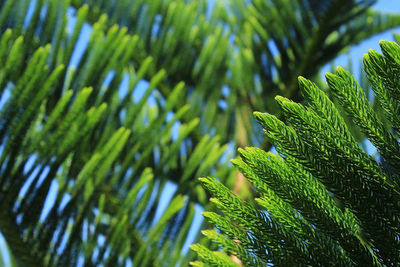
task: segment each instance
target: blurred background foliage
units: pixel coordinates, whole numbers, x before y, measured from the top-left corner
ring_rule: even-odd
[[[277,93],[301,102],[297,86],[297,75],[318,80],[320,69],[351,46],[374,35],[400,25],[400,15],[379,12],[369,8],[376,1],[308,0],[289,1],[239,0],[210,2],[206,0],[102,1],[6,0],[0,2],[0,204],[0,230],[10,251],[1,250],[1,259],[11,265],[44,266],[186,266],[196,255],[187,249],[187,242],[199,241],[198,228],[201,221],[196,214],[207,206],[207,194],[197,181],[198,176],[212,175],[244,197],[251,195],[251,188],[243,184],[241,175],[231,168],[229,162],[238,147],[258,144],[269,150],[271,146],[261,138],[262,132],[251,115],[254,110],[265,111],[281,116],[273,99]]]

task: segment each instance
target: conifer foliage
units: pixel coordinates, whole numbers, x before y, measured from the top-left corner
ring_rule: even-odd
[[[0,230],[15,261],[10,266],[107,266],[111,265],[162,266],[187,265],[194,253],[181,253],[194,217],[195,206],[194,200],[203,204],[205,193],[195,178],[210,172],[212,168],[227,173],[226,160],[220,159],[226,147],[220,143],[218,136],[202,135],[193,143],[189,137],[199,125],[199,118],[191,112],[190,105],[184,100],[189,88],[184,83],[171,78],[172,68],[167,71],[156,66],[157,54],[149,55],[144,48],[145,37],[153,29],[145,23],[134,28],[136,33],[129,33],[128,28],[115,24],[114,18],[81,3],[76,10],[71,7],[78,1],[39,0],[9,0],[0,2],[0,190]],[[169,199],[164,198],[165,209],[157,212],[162,194],[168,182],[181,183]],[[179,40],[173,36],[189,30],[167,31],[170,41]],[[187,16],[198,5],[186,6],[180,4]],[[180,21],[170,21],[166,27],[177,27]],[[79,60],[73,59],[80,47],[82,51]],[[88,41],[86,45],[77,45],[83,37]],[[144,5],[146,1],[135,1],[135,5]],[[170,64],[173,58],[161,57]],[[151,41],[159,40],[157,47],[162,50],[160,38]],[[3,249],[0,253],[0,266],[2,263]],[[207,30],[214,31],[214,27],[208,25]],[[71,21],[71,12],[76,14]],[[91,33],[84,30],[91,27]]]
[[[204,216],[220,230],[207,230],[202,233],[217,243],[224,251],[214,252],[199,244],[192,245],[204,262],[221,266],[236,266],[237,262],[227,255],[236,255],[245,266],[264,266],[271,264],[278,266],[397,266],[400,262],[400,164],[399,126],[400,88],[399,84],[400,66],[400,46],[394,42],[380,41],[383,55],[371,50],[364,57],[364,67],[375,94],[375,101],[379,102],[386,118],[379,116],[374,110],[365,93],[350,73],[339,67],[335,73],[326,73],[326,79],[334,98],[377,149],[380,156],[373,157],[364,152],[351,134],[340,112],[324,91],[305,78],[299,76],[298,83],[306,102],[301,105],[278,95],[276,100],[284,112],[286,124],[270,114],[255,112],[255,116],[264,129],[268,140],[274,144],[279,155],[253,147],[239,150],[240,158],[232,161],[253,185],[257,195],[253,202],[240,199],[214,178],[200,178],[203,184],[212,194],[211,200],[222,213],[205,212]],[[202,266],[202,262],[192,262],[196,266]]]
[[[195,216],[195,206],[208,207],[207,193],[197,180],[198,176],[215,175],[228,187],[234,184],[236,171],[228,167],[228,141],[232,146],[250,142],[253,123],[250,119],[252,107],[273,112],[269,96],[291,87],[285,97],[297,96],[297,89],[290,86],[298,75],[314,76],[320,67],[350,46],[370,36],[400,25],[400,15],[370,11],[373,0],[352,1],[334,0],[261,1],[235,0],[225,7],[222,1],[195,0],[1,0],[0,8],[0,236],[5,238],[10,253],[0,250],[0,265],[5,262],[3,255],[12,254],[10,266],[185,266],[197,256],[184,245]],[[378,138],[385,166],[394,174],[396,169],[391,162],[392,151],[385,148],[392,137]],[[386,113],[396,114],[395,102],[382,90],[381,97],[387,102]],[[197,240],[206,246],[210,241],[197,235]],[[268,218],[254,209],[252,215]],[[289,22],[273,24],[267,19]],[[221,257],[222,262],[230,262],[227,255]],[[249,258],[257,262],[263,261],[248,254]],[[320,50],[316,58],[307,57]],[[172,184],[175,190],[166,190]],[[273,43],[277,51],[268,46]],[[389,86],[382,80],[383,87]]]

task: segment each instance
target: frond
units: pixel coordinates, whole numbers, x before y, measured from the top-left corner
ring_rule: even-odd
[[[164,69],[158,65],[156,56],[151,57],[143,47],[143,36],[114,23],[112,18],[101,12],[94,16],[95,9],[85,5],[76,10],[76,19],[73,27],[69,23],[70,1],[39,0],[30,2],[20,0],[0,2],[0,92],[3,103],[0,107],[0,196],[3,211],[0,217],[0,229],[18,263],[33,266],[74,266],[79,262],[89,265],[112,264],[123,266],[128,263],[150,266],[172,266],[190,261],[194,255],[184,258],[181,252],[194,217],[193,201],[205,201],[205,192],[193,178],[198,175],[207,175],[215,168],[229,176],[225,161],[221,159],[226,149],[216,135],[200,137],[196,133],[200,120],[188,104],[185,98],[191,88],[183,82],[175,82],[171,75],[172,65]],[[171,200],[167,200],[164,211],[160,206],[162,192],[176,183],[183,185],[171,193]],[[86,33],[88,42],[77,61],[76,47]],[[92,24],[90,33],[86,32],[89,20]],[[165,260],[167,254],[174,256]],[[214,157],[207,157],[212,151]]]
[[[276,155],[257,148],[239,149],[240,158],[232,161],[250,181],[259,195],[255,200],[261,206],[252,206],[243,200],[236,200],[227,189],[210,180],[202,180],[204,185],[219,201],[212,200],[224,214],[211,219],[212,223],[221,229],[232,229],[244,217],[248,224],[241,224],[241,231],[252,231],[252,245],[261,242],[268,245],[258,251],[257,256],[264,261],[264,265],[269,263],[281,265],[283,258],[289,262],[293,251],[297,257],[297,264],[312,265],[367,266],[395,266],[399,261],[400,244],[399,239],[399,201],[400,197],[397,159],[399,142],[396,128],[397,118],[393,108],[398,104],[396,96],[399,89],[397,78],[400,60],[400,46],[393,42],[381,41],[383,56],[371,50],[364,58],[366,72],[384,112],[391,124],[383,124],[370,104],[362,88],[348,72],[338,67],[335,74],[327,73],[326,78],[333,95],[355,124],[359,126],[369,140],[376,146],[383,161],[379,162],[365,153],[351,134],[341,114],[335,105],[322,90],[305,78],[299,76],[299,86],[307,102],[303,105],[280,96],[275,97],[283,111],[287,124],[267,113],[254,113],[257,119],[265,130],[268,140],[273,143],[280,155]],[[253,251],[246,237],[224,230],[220,230],[222,234],[244,246],[249,251]],[[276,256],[273,250],[276,246],[275,242],[266,243],[266,236],[273,240],[280,240],[286,245],[279,248],[285,252],[286,257]],[[263,221],[268,223],[262,226],[246,217],[247,213],[264,214]],[[272,229],[273,235],[262,232],[253,231],[254,227],[265,229]],[[247,258],[247,253],[239,253],[238,257]]]

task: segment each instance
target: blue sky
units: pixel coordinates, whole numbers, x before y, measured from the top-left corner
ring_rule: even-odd
[[[400,12],[400,4],[398,0],[381,0],[377,2],[374,7],[377,9],[384,11],[393,12]]]

